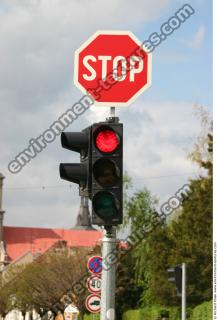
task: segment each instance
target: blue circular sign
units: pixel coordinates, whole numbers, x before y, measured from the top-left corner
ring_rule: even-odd
[[[100,274],[102,271],[102,257],[100,256],[92,256],[94,257],[90,257],[88,261],[88,268],[91,273]]]

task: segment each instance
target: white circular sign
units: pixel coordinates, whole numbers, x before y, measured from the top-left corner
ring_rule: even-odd
[[[101,278],[99,276],[95,275],[92,276],[87,279],[87,287],[89,291],[93,293],[98,293],[98,295],[101,291]]]
[[[99,295],[95,294],[90,294],[92,295],[87,296],[85,303],[85,305],[88,311],[92,313],[99,313],[101,308],[101,297]]]
[[[69,313],[79,313],[79,311],[77,307],[70,305],[68,305],[65,310],[64,312]]]

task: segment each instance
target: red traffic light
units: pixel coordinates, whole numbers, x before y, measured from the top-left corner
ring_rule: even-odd
[[[109,127],[105,127],[101,129],[100,128],[96,136],[95,140],[95,144],[99,151],[103,152],[104,153],[110,153],[116,150],[120,142],[119,135],[118,137],[117,133],[110,128]]]

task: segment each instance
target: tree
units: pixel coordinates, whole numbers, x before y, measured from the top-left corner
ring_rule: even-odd
[[[190,192],[183,200],[182,209],[182,213],[177,220],[172,222],[171,229],[171,237],[174,242],[174,248],[172,251],[171,263],[180,263],[184,261],[187,263],[188,285],[188,298],[189,302],[196,304],[212,298],[212,243],[212,205],[213,201],[212,197],[213,191],[212,155],[212,149],[213,138],[211,133],[208,133],[206,146],[208,155],[203,154],[203,157],[197,157],[197,163],[199,163],[202,168],[207,169],[207,176],[201,176],[197,179],[190,181]]]
[[[169,223],[161,220],[156,212],[155,207],[157,202],[146,188],[136,193],[130,198],[128,198],[125,205],[126,213],[125,223],[130,227],[132,233],[145,226],[146,232],[142,241],[132,250],[132,262],[129,266],[134,265],[132,274],[128,271],[128,279],[130,274],[136,290],[143,288],[140,298],[141,305],[158,303],[166,305],[173,305],[180,304],[179,298],[177,298],[176,293],[175,286],[168,282],[168,278],[167,269],[183,262],[187,262],[188,288],[188,302],[194,305],[206,300],[212,299],[212,288],[211,284],[212,274],[212,186],[213,179],[212,166],[212,152],[213,146],[212,127],[212,123],[209,123],[207,114],[202,112],[202,132],[195,145],[194,149],[190,155],[190,159],[198,164],[207,173],[189,182],[190,186],[190,190],[187,195],[183,196],[182,206],[179,210],[179,214]],[[122,299],[126,298],[123,292]]]
[[[2,316],[4,318],[8,312],[9,310],[7,300],[8,296],[7,292],[4,291],[0,289],[0,316]]]
[[[137,306],[139,301],[145,304],[153,303],[155,300],[155,290],[158,286],[160,290],[162,288],[161,284],[159,287],[159,273],[160,271],[165,273],[165,258],[167,258],[166,250],[166,239],[165,232],[166,228],[165,223],[160,217],[156,211],[157,199],[151,196],[151,193],[145,188],[141,191],[137,192],[129,199],[127,201],[125,205],[126,211],[125,223],[129,225],[131,229],[131,234],[134,234],[138,230],[144,230],[144,238],[132,251],[131,256],[127,256],[131,262],[132,269],[130,275],[131,279],[134,284],[134,290],[138,293],[140,293],[140,300],[137,295]],[[167,290],[165,294],[168,298],[168,285],[164,276],[164,283],[166,283]],[[129,266],[128,262],[125,267]],[[162,257],[162,259],[158,258]]]
[[[132,233],[140,228],[144,228],[144,226],[148,227],[146,226],[152,225],[153,221],[152,222],[153,218],[157,216],[156,209],[155,207],[157,203],[157,199],[153,197],[152,196],[150,192],[147,188],[144,188],[144,189],[140,191],[135,193],[131,198],[127,199],[126,198],[125,207],[125,225],[126,225],[130,226],[131,232]]]
[[[135,260],[132,254],[132,251],[128,251],[127,249],[119,248],[118,263],[117,262],[116,280],[117,278],[116,285],[116,318],[121,320],[123,312],[127,309],[133,309],[139,307],[139,302],[142,291],[142,286],[138,286],[135,276]]]
[[[53,250],[42,256],[32,263],[27,265],[23,271],[18,276],[7,283],[1,288],[0,295],[4,293],[5,299],[2,301],[9,301],[11,296],[15,297],[15,306],[24,313],[30,309],[34,309],[41,315],[50,310],[57,314],[58,310],[63,311],[66,303],[72,301],[77,305],[81,312],[81,315],[84,311],[84,302],[86,289],[84,283],[80,284],[87,273],[87,259],[92,252],[99,252],[97,246],[94,250],[87,248],[60,248]],[[76,290],[74,290],[75,284],[84,290],[79,295]],[[63,304],[59,302],[64,301]]]

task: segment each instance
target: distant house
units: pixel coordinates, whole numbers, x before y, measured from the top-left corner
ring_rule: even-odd
[[[78,215],[76,227],[68,230],[64,229],[32,228],[34,227],[16,227],[4,226],[4,212],[2,209],[2,193],[4,176],[0,172],[0,273],[3,284],[7,282],[7,275],[11,267],[17,265],[29,264],[54,248],[68,247],[66,248],[84,247],[93,248],[101,242],[102,232],[91,227],[87,202],[83,200],[81,202],[81,207]],[[18,310],[13,310],[4,318],[7,320],[22,320],[24,315]],[[38,315],[33,313],[33,319],[39,319]],[[25,318],[28,319],[30,315],[28,313]]]
[[[4,266],[2,269],[3,278],[6,281],[8,271],[9,271],[12,266],[31,263],[36,259],[50,250],[56,247],[95,247],[101,240],[102,234],[100,231],[92,230],[74,230],[54,229],[34,228],[12,227],[3,227],[4,241],[4,245],[5,257]]]
[[[35,228],[13,227],[4,227],[3,229],[5,249],[7,254],[9,263],[14,262],[21,257],[25,256],[26,253],[31,253],[33,258],[34,257],[40,254],[44,254],[47,250],[59,242],[64,241],[68,247],[94,247],[100,242],[102,235],[101,231],[93,230],[75,230],[55,229]]]

